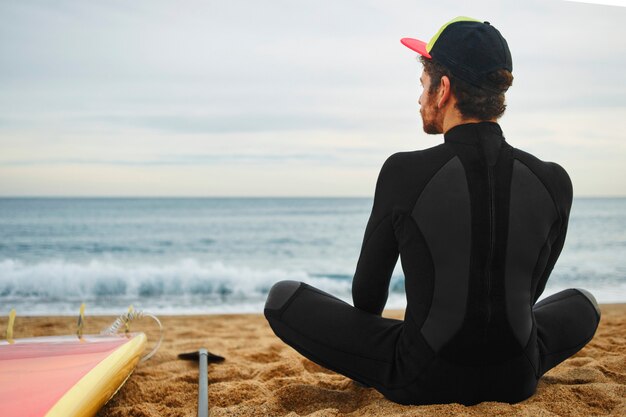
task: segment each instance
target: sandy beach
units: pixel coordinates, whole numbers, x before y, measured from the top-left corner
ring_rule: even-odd
[[[262,315],[166,316],[161,318],[165,331],[163,343],[157,354],[147,362],[141,363],[120,391],[99,413],[98,417],[117,417],[196,416],[198,364],[177,359],[177,354],[207,347],[211,352],[227,357],[225,362],[209,365],[209,403],[212,416],[460,416],[626,416],[626,304],[604,304],[602,308],[603,317],[595,337],[589,345],[543,377],[534,396],[519,404],[488,402],[469,407],[456,404],[424,406],[403,406],[390,402],[374,390],[358,386],[347,378],[325,369],[305,359],[275,336]],[[73,317],[18,317],[14,331],[16,337],[73,333],[76,324]],[[86,331],[96,333],[109,324],[113,317],[87,317]],[[157,330],[148,318],[133,324],[133,330],[145,331],[151,341],[157,340]],[[403,311],[385,311],[387,317],[402,318]],[[0,328],[5,329],[7,317],[0,319]]]

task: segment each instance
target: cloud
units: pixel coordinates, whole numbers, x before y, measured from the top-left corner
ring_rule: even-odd
[[[433,3],[366,1],[245,2],[236,0],[224,2],[111,1],[88,5],[77,1],[63,0],[56,2],[2,2],[0,6],[0,164],[23,167],[9,175],[23,175],[28,166],[48,165],[49,171],[64,165],[126,165],[130,170],[144,166],[227,165],[264,167],[271,163],[305,161],[315,167],[368,167],[370,176],[375,176],[382,161],[393,152],[435,145],[439,141],[422,133],[417,104],[420,66],[399,42],[400,37],[411,36],[428,40],[442,24],[458,14],[487,19],[504,33],[513,53],[515,83],[506,97],[510,107],[503,121],[514,133],[522,131],[533,151],[551,155],[558,145],[572,158],[601,143],[612,149],[610,158],[626,159],[619,133],[604,126],[618,126],[626,109],[626,56],[625,9],[568,2],[535,0],[520,2],[480,1],[465,5],[452,1]],[[600,170],[591,174],[590,184],[602,182],[605,174]],[[577,163],[573,169],[587,173],[585,166]],[[343,189],[339,180],[329,188]],[[197,193],[212,192],[199,186]],[[0,195],[10,191],[0,186]],[[615,184],[615,193],[624,188]],[[325,184],[319,192],[330,190]]]
[[[74,158],[53,158],[18,160],[12,160],[0,162],[0,166],[55,166],[87,165],[134,166],[183,166],[233,164],[257,165],[281,163],[286,164],[303,161],[322,161],[326,163],[332,163],[340,159],[336,154],[288,154],[284,153],[276,154],[253,154],[240,153],[236,154],[172,155],[157,157],[153,159],[143,158],[138,160],[126,159],[96,159]]]

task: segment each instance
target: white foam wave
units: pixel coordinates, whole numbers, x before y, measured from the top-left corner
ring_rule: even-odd
[[[303,281],[351,303],[351,281],[347,275],[310,273],[301,269],[262,269],[239,265],[228,265],[222,262],[205,262],[189,258],[163,264],[126,264],[122,261],[94,260],[84,263],[71,262],[59,259],[32,264],[10,259],[0,260],[0,311],[7,311],[12,307],[18,307],[27,314],[74,314],[77,307],[82,302],[87,302],[93,314],[119,314],[130,304],[138,305],[155,313],[166,314],[262,312],[264,301],[271,286],[278,281],[285,280]],[[626,282],[610,282],[569,279],[561,278],[550,281],[542,298],[565,288],[578,287],[590,290],[601,303],[626,302]],[[387,308],[400,309],[406,306],[402,276],[393,276]]]
[[[317,274],[311,275],[304,270],[272,269],[257,269],[245,266],[226,265],[221,262],[202,262],[195,259],[185,259],[164,265],[148,264],[128,264],[95,260],[85,263],[68,262],[60,259],[31,264],[10,259],[0,260],[0,305],[31,304],[29,315],[38,306],[43,308],[42,313],[52,313],[45,305],[56,305],[70,301],[76,302],[89,301],[102,313],[119,312],[120,306],[130,303],[158,304],[160,311],[177,312],[204,312],[206,307],[195,308],[204,301],[214,307],[212,312],[247,312],[252,305],[255,311],[262,311],[262,303],[272,285],[279,280],[303,281],[346,300],[350,298],[350,280],[342,280]]]
[[[295,280],[313,283],[323,290],[344,292],[348,289],[350,282],[319,276],[312,276],[302,270],[271,269],[267,270],[227,265],[221,262],[203,263],[194,259],[185,259],[169,264],[160,265],[140,264],[107,263],[96,260],[83,264],[54,260],[33,264],[26,264],[22,262],[8,259],[0,262],[0,296],[16,295],[61,298],[69,296],[113,296],[120,295],[157,296],[166,295],[216,293],[224,295],[235,294],[242,296],[267,293],[272,284],[280,280]]]

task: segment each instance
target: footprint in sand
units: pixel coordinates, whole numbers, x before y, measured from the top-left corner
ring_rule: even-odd
[[[577,385],[598,382],[606,382],[608,378],[598,369],[589,367],[581,367],[579,368],[571,368],[556,375],[548,375],[544,376],[544,381],[553,384]]]
[[[621,373],[608,368],[607,366],[601,365],[600,365],[598,369],[608,378],[619,384],[621,384],[626,385],[626,373]]]
[[[283,361],[283,362],[273,364],[265,366],[263,370],[257,375],[257,378],[262,381],[267,381],[275,378],[301,375],[302,369],[297,363],[287,362]]]
[[[262,363],[262,364],[276,362],[282,359],[278,353],[274,351],[262,351],[260,352],[256,352],[243,355],[245,358],[255,362]]]
[[[279,389],[275,392],[278,402],[284,409],[295,412],[300,415],[307,415],[316,411],[326,409],[336,409],[341,414],[351,413],[359,407],[359,396],[353,391],[346,391],[332,390],[311,385],[294,384],[286,386]]]

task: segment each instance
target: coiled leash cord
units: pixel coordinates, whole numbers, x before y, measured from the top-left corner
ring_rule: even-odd
[[[163,340],[163,327],[159,319],[153,315],[140,310],[136,310],[131,306],[127,312],[121,315],[107,328],[100,332],[103,335],[113,335],[120,334],[120,330],[123,328],[124,333],[127,334],[130,332],[130,323],[137,320],[147,317],[153,319],[159,327],[160,335],[159,339],[152,350],[146,355],[141,358],[140,362],[144,362],[151,358],[158,350]]]

